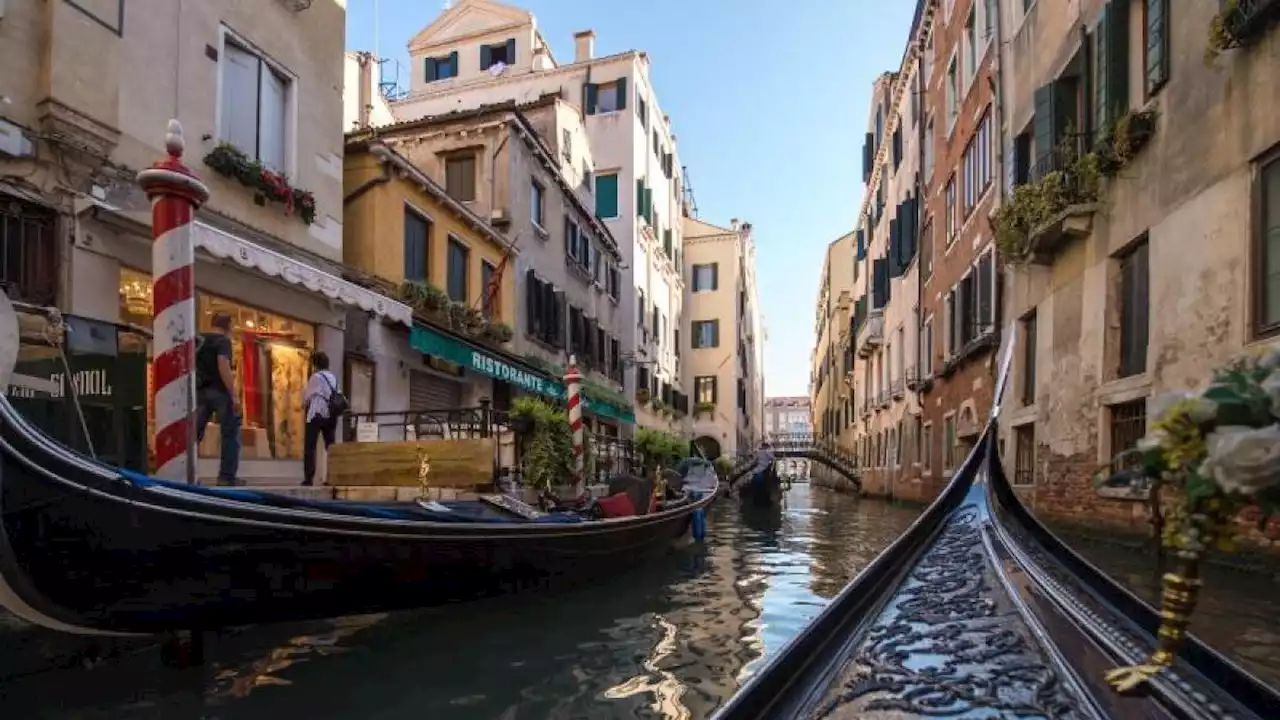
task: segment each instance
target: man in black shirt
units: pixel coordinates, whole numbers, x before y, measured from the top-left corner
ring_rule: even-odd
[[[237,477],[240,449],[241,408],[235,389],[232,367],[231,319],[227,314],[217,313],[212,320],[214,332],[202,334],[198,340],[196,356],[197,398],[196,430],[198,443],[203,440],[206,427],[212,416],[216,415],[221,429],[220,463],[217,481],[219,485],[241,485]]]

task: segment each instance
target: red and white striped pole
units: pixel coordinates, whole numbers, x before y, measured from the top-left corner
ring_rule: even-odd
[[[581,389],[583,377],[576,366],[576,357],[571,355],[566,373],[562,379],[566,387],[568,414],[573,443],[575,484],[582,482],[584,475],[584,448],[585,442],[582,412],[582,400]]]
[[[155,422],[155,473],[161,477],[195,484],[195,435],[194,431],[196,307],[194,296],[194,247],[191,224],[195,210],[209,198],[209,190],[182,161],[184,143],[181,125],[176,119],[170,119],[164,145],[169,156],[138,173],[137,181],[152,203],[153,239],[152,267],[153,281],[153,403]]]

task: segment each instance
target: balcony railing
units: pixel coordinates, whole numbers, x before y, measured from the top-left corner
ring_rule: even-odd
[[[1263,33],[1270,22],[1280,16],[1280,0],[1235,0],[1235,7],[1222,16],[1223,28],[1232,41],[1238,45],[1247,43]]]
[[[856,349],[860,357],[867,357],[873,349],[880,346],[883,341],[883,309],[873,309],[869,313],[865,322],[858,332],[856,343]]]

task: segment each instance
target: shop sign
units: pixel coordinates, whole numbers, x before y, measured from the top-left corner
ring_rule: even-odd
[[[94,356],[74,356],[69,360],[72,368],[71,382],[78,397],[84,401],[115,401],[117,393],[115,378],[117,369],[136,372],[140,374],[131,390],[141,390],[145,384],[145,366],[143,362],[128,362],[122,357]],[[35,379],[35,383],[25,383],[15,377],[8,390],[8,396],[12,398],[61,400],[69,395],[64,364],[59,359],[44,359],[36,361],[20,362],[15,365],[14,374]],[[139,403],[144,401],[144,392],[126,392],[125,402]]]

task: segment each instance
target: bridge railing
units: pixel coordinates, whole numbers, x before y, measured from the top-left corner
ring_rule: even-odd
[[[767,435],[767,439],[776,452],[813,452],[820,453],[844,465],[847,469],[856,471],[859,465],[856,455],[851,451],[844,448],[825,438],[809,433],[776,433]]]

